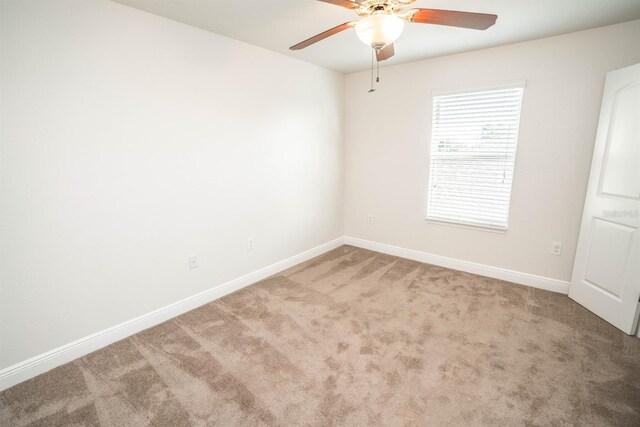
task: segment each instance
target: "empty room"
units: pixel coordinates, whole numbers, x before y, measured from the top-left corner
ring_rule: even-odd
[[[0,0],[0,426],[640,426],[640,0]]]

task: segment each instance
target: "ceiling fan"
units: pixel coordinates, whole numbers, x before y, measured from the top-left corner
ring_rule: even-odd
[[[403,9],[416,0],[318,0],[353,10],[362,18],[358,20],[344,23],[321,33],[291,47],[290,50],[300,50],[324,39],[348,29],[354,28],[359,39],[375,50],[377,61],[381,61],[391,58],[395,53],[393,43],[401,36],[405,22],[442,25],[481,30],[485,30],[495,24],[497,16],[492,14],[475,13],[434,9],[414,8],[404,12]]]

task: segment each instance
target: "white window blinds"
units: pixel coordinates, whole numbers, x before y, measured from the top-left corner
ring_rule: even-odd
[[[433,220],[501,229],[507,228],[521,107],[524,84],[503,88],[433,96],[433,114],[427,218]]]

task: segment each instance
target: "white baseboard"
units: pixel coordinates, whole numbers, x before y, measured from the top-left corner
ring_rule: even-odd
[[[375,242],[348,236],[344,236],[266,267],[141,316],[75,341],[6,368],[0,371],[0,391],[41,374],[56,367],[97,350],[205,304],[215,300],[284,270],[345,244],[417,261],[547,290],[567,294],[569,286],[568,282],[437,255]]]
[[[338,247],[343,244],[343,236],[324,244],[248,274],[136,318],[80,339],[6,368],[0,371],[0,391],[27,380],[45,372],[144,330],[252,284]]]
[[[348,236],[344,236],[344,243],[350,245],[370,250],[434,265],[475,274],[528,286],[565,294],[568,294],[569,286],[569,282],[534,275],[467,261],[399,247]]]

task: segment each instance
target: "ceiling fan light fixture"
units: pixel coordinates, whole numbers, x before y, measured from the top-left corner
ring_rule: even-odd
[[[376,49],[380,49],[396,41],[402,33],[404,26],[404,20],[397,16],[392,15],[385,13],[367,16],[358,21],[355,27],[356,33],[358,37],[363,43]]]

